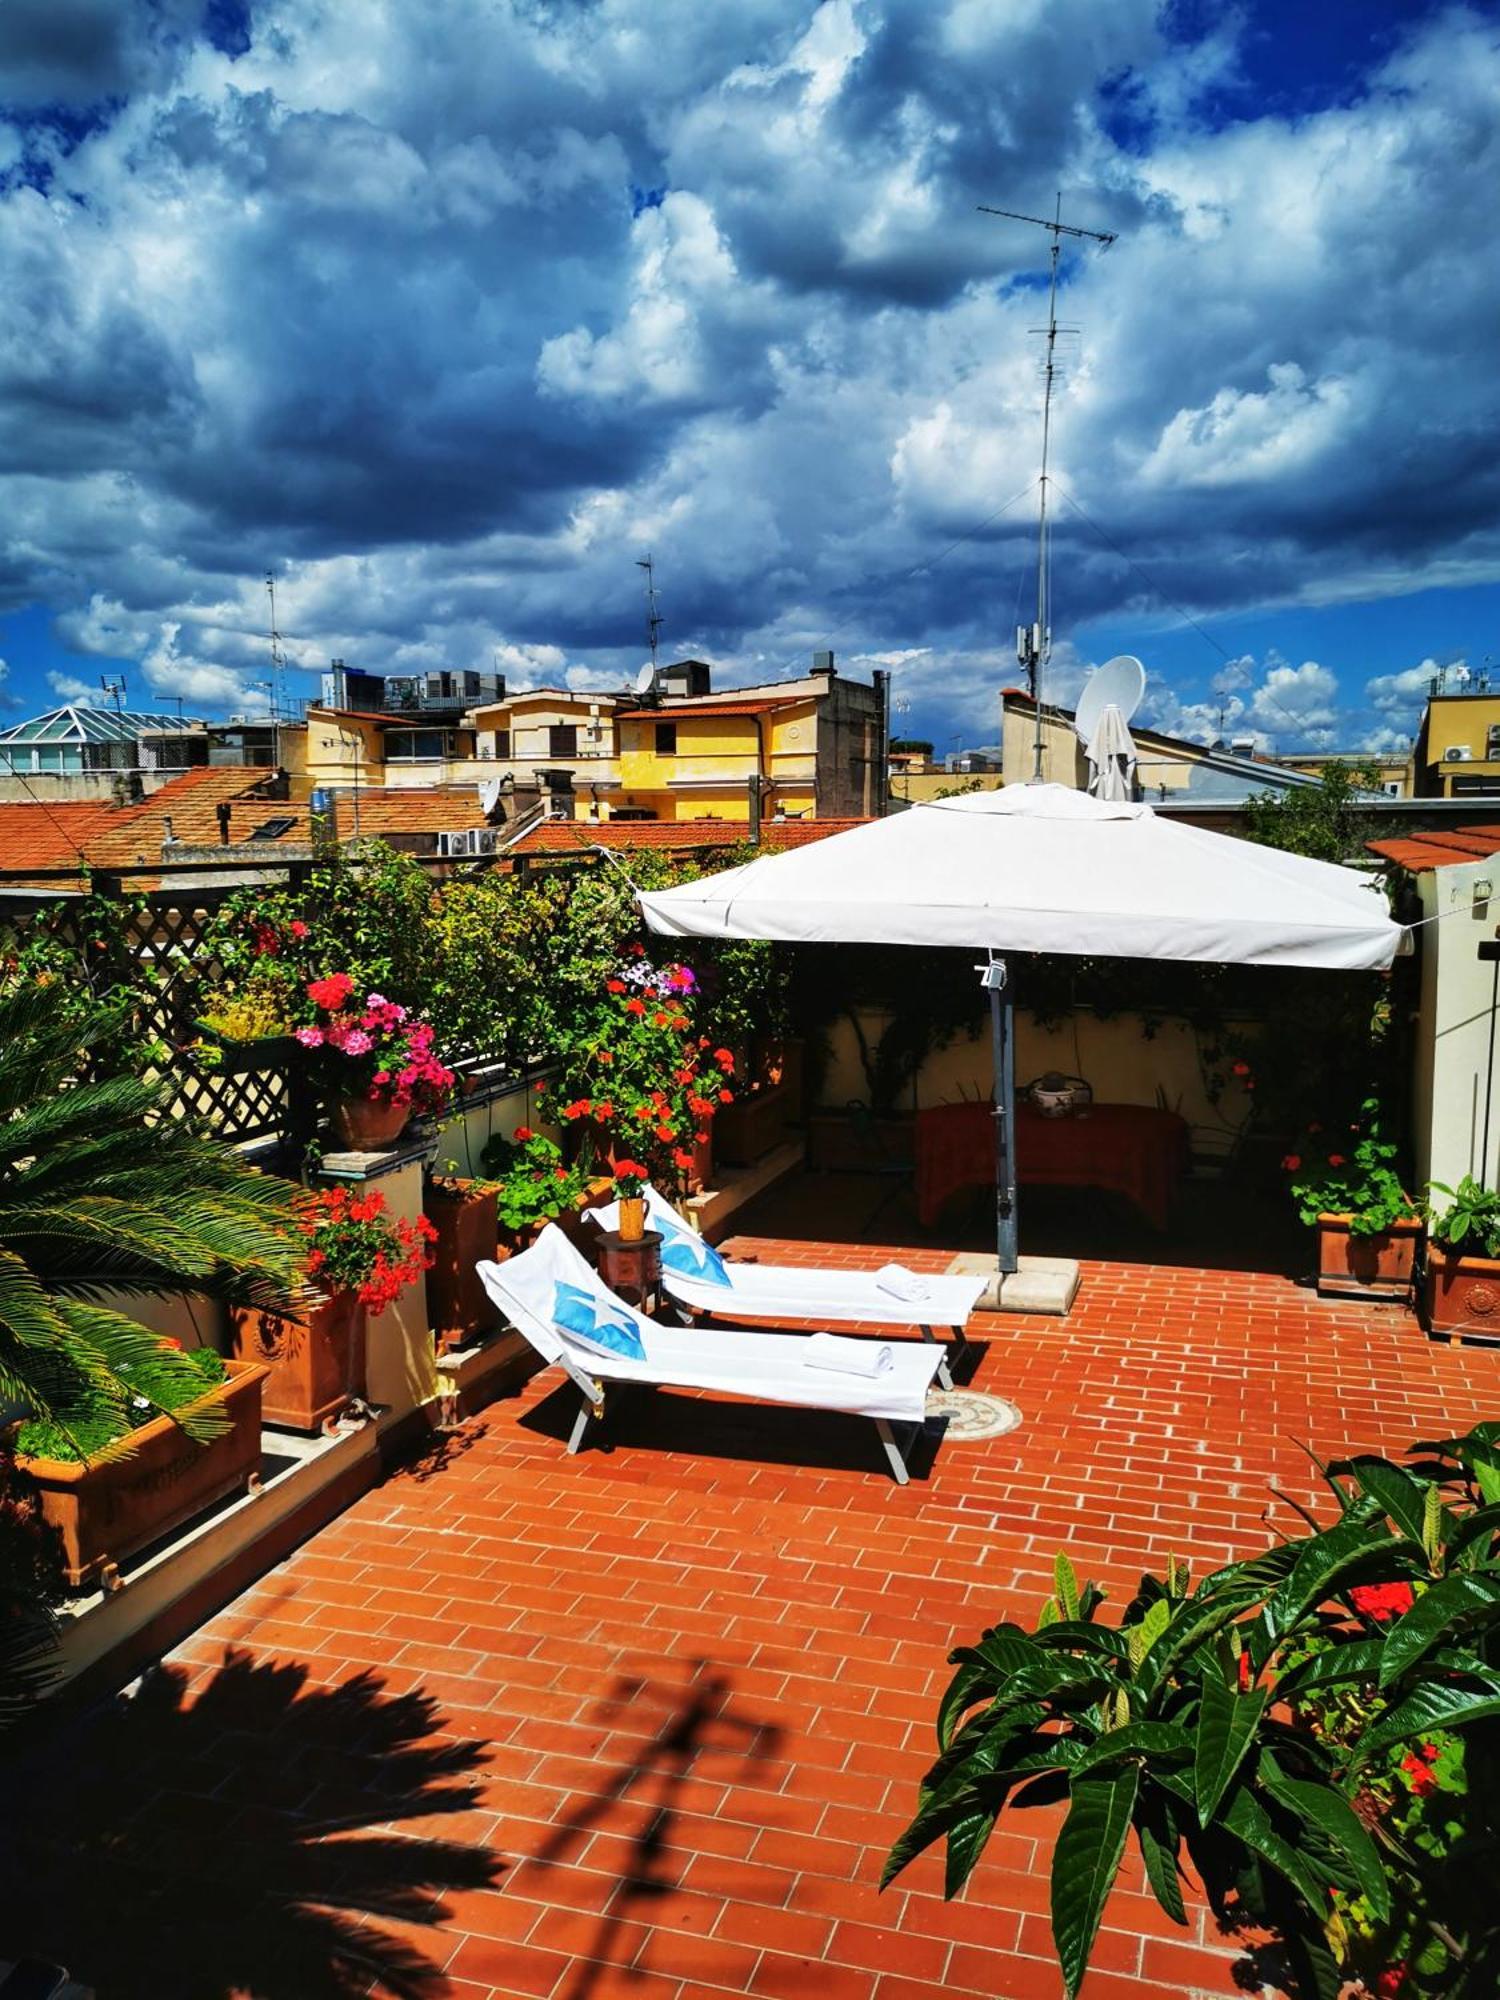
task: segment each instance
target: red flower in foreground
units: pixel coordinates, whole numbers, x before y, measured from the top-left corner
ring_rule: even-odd
[[[1300,1155],[1294,1153],[1290,1153],[1282,1158],[1281,1165],[1282,1169],[1287,1172],[1295,1172],[1302,1166],[1302,1159]]]
[[[624,982],[613,978],[606,981],[606,990],[612,994],[620,994],[627,990]]]
[[[1405,1984],[1409,1968],[1403,1964],[1383,1970],[1376,1980],[1375,1991],[1380,2000],[1397,2000]]]
[[[679,1148],[674,1150],[673,1157],[675,1163],[682,1171],[689,1171],[694,1165],[694,1154]]]
[[[625,1002],[625,1011],[637,1016],[643,1016],[646,1010],[643,1002],[637,997],[633,997]]]
[[[307,937],[310,933],[310,926],[300,919],[296,919],[290,923],[289,930],[292,937],[299,940]]]
[[[1341,1166],[1346,1163],[1346,1156],[1338,1153],[1330,1153],[1328,1156],[1328,1163],[1330,1167],[1336,1168]]]
[[[727,1073],[732,1074],[735,1068],[735,1060],[732,1052],[725,1048],[720,1048],[714,1051],[714,1059],[718,1066]]]
[[[1249,1691],[1251,1679],[1251,1667],[1249,1655],[1243,1652],[1239,1655],[1238,1664],[1238,1678],[1239,1688],[1242,1693]]]
[[[336,1011],[345,1005],[353,990],[353,981],[347,974],[337,973],[309,983],[306,990],[309,998],[319,1007],[329,1011]]]
[[[1411,1585],[1403,1582],[1351,1587],[1350,1597],[1357,1611],[1376,1622],[1388,1622],[1399,1617],[1411,1608],[1415,1601],[1415,1595]]]
[[[1241,1079],[1250,1075],[1250,1065],[1245,1060],[1238,1060],[1232,1064],[1232,1073]]]
[[[528,1126],[522,1125],[515,1128],[513,1136],[516,1143],[525,1144],[535,1137],[533,1129]]]
[[[1439,1754],[1437,1747],[1429,1742],[1424,1742],[1402,1759],[1401,1768],[1406,1775],[1411,1790],[1415,1796],[1423,1796],[1438,1789],[1438,1781],[1431,1768],[1436,1762]]]

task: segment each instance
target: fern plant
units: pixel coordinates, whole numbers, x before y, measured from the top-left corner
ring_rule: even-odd
[[[121,1308],[120,1298],[207,1293],[267,1307],[288,1304],[298,1260],[290,1186],[251,1170],[236,1154],[165,1112],[166,1085],[129,1074],[122,1056],[127,1016],[107,1006],[61,1011],[47,988],[20,982],[0,994],[0,1409],[41,1419],[67,1437],[69,1409],[112,1407],[120,1412],[116,1448],[128,1448],[129,1413],[140,1398],[131,1372],[145,1364],[153,1380],[171,1382],[184,1403],[203,1387],[192,1365]],[[183,1428],[202,1435],[216,1420],[186,1415]]]

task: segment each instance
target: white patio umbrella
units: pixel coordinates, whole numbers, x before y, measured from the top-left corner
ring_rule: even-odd
[[[1012,1045],[1009,990],[1001,952],[1016,951],[1372,970],[1390,965],[1402,936],[1378,887],[1353,871],[1158,817],[1148,805],[1102,800],[1058,785],[1028,785],[931,803],[668,890],[638,895],[649,928],[670,936],[808,942],[868,942],[979,948],[991,954],[981,982],[990,990],[996,1059],[997,1229],[1002,1273],[1016,1269]]]

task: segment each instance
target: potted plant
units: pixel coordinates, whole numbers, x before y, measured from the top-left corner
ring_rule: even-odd
[[[697,1032],[692,1003],[697,981],[689,967],[675,965],[657,969],[638,957],[605,982],[603,998],[586,1016],[579,1038],[568,1054],[560,1089],[559,1121],[577,1129],[581,1154],[599,1148],[611,1162],[623,1158],[644,1161],[651,1179],[684,1193],[704,1184],[711,1172],[711,1125],[721,1107],[733,1101],[734,1053]]]
[[[640,1242],[644,1236],[646,1208],[643,1190],[650,1178],[648,1169],[640,1163],[626,1159],[617,1159],[614,1164],[614,1190],[618,1206],[618,1234],[623,1241]]]
[[[496,1135],[485,1146],[481,1164],[495,1176],[497,1215],[502,1241],[499,1255],[528,1247],[542,1227],[550,1221],[566,1228],[572,1225],[590,1192],[590,1179],[578,1162],[567,1163],[556,1140],[523,1124],[515,1128],[511,1142]]]
[[[495,1258],[498,1236],[498,1190],[492,1180],[462,1177],[455,1171],[429,1175],[424,1188],[424,1210],[434,1230],[426,1282],[428,1317],[440,1353],[462,1348],[494,1321],[495,1311],[477,1276],[476,1265],[483,1259]]]
[[[1290,1190],[1303,1223],[1317,1228],[1319,1243],[1318,1289],[1321,1294],[1409,1298],[1412,1288],[1416,1253],[1423,1226],[1418,1204],[1406,1192],[1395,1166],[1398,1147],[1382,1133],[1378,1100],[1369,1098],[1361,1105],[1361,1119],[1334,1135],[1316,1123],[1309,1126],[1301,1149],[1284,1156],[1282,1169],[1295,1177]]]
[[[291,1310],[242,1307],[231,1310],[231,1337],[235,1356],[265,1367],[264,1412],[268,1423],[303,1432],[329,1427],[365,1393],[364,1349],[366,1315],[382,1312],[422,1275],[430,1261],[428,1247],[437,1233],[424,1215],[413,1222],[387,1215],[385,1196],[376,1188],[357,1192],[341,1184],[303,1194],[298,1201],[298,1228],[304,1240],[305,1303]]]
[[[7,1438],[18,1470],[33,1484],[43,1520],[58,1535],[65,1582],[77,1590],[101,1580],[107,1589],[117,1585],[119,1563],[235,1491],[258,1488],[261,1454],[261,1392],[265,1368],[200,1349],[184,1352],[177,1341],[162,1340],[159,1354],[119,1365],[128,1393],[121,1398],[112,1384],[88,1383],[45,1416],[32,1416],[14,1427]]]
[[[315,1076],[328,1097],[331,1123],[337,1138],[354,1151],[378,1150],[393,1144],[414,1114],[439,1112],[446,1106],[454,1087],[454,1074],[433,1054],[434,1032],[430,1025],[376,991],[356,1001],[354,982],[343,971],[308,983],[305,992],[316,1018],[296,1030],[296,1040],[311,1056]]]
[[[1429,1182],[1429,1198],[1425,1210],[1428,1221],[1428,1248],[1424,1278],[1425,1317],[1429,1332],[1447,1334],[1500,1333],[1500,1195],[1465,1175],[1455,1189],[1439,1182]],[[1430,1200],[1434,1193],[1447,1197],[1446,1207],[1436,1211]]]

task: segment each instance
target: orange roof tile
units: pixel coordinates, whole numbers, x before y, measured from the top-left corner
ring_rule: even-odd
[[[27,870],[50,870],[70,867],[80,862],[80,849],[86,854],[90,837],[117,817],[119,809],[100,801],[49,801],[39,796],[35,801],[0,802],[0,876],[10,879]]]
[[[682,821],[581,820],[548,822],[533,829],[509,852],[522,856],[585,851],[592,845],[616,850],[686,851],[697,848],[733,846],[749,841],[749,821],[705,818]],[[774,851],[800,846],[865,823],[862,819],[763,820],[761,829],[764,846]]]
[[[1413,873],[1488,858],[1500,851],[1500,825],[1483,826],[1426,831],[1406,837],[1380,840],[1366,843],[1370,852]]]
[[[115,809],[87,844],[89,860],[96,868],[126,867],[159,861],[168,818],[176,841],[191,845],[217,844],[220,838],[216,808],[220,802],[235,803],[256,794],[253,809],[263,819],[276,810],[277,802],[264,796],[261,789],[271,782],[274,774],[263,766],[203,766],[173,779],[137,806]]]

